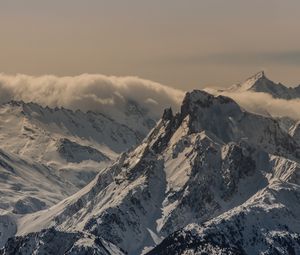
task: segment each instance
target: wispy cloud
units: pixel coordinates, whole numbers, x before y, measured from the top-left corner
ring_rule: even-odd
[[[164,108],[171,106],[174,110],[178,110],[184,96],[184,92],[161,84],[135,77],[122,77],[108,76],[97,74],[84,74],[77,76],[68,76],[64,77],[50,76],[46,76],[10,75],[0,74],[0,103],[12,100],[22,100],[26,102],[35,102],[45,106],[47,105],[51,107],[62,106],[71,109],[80,109],[84,111],[91,110],[105,112],[111,112],[115,109],[123,110],[126,100],[134,100],[156,117],[160,117]],[[300,119],[300,99],[291,100],[275,99],[271,96],[265,93],[245,92],[232,93],[230,92],[222,92],[223,95],[233,98],[238,103],[247,110],[253,112],[263,114],[269,113],[274,116],[288,116],[294,119]],[[209,89],[209,93],[221,94],[215,90]]]
[[[50,75],[44,76],[31,76],[19,74],[15,76],[0,74],[0,103],[12,100],[22,100],[26,102],[34,102],[52,107],[61,106],[75,110],[80,109],[84,111],[91,110],[104,112],[116,108],[122,109],[127,100],[133,100],[143,107],[159,117],[165,107],[170,107],[177,108],[180,103],[183,96],[184,92],[147,80],[141,79],[137,77],[122,77],[108,76],[97,74],[93,75],[89,74],[84,74],[77,76],[59,77]]]
[[[246,91],[242,92],[233,92],[225,91],[221,92],[217,90],[211,89],[205,89],[206,91],[215,95],[223,95],[231,98],[237,102],[241,106],[246,110],[255,113],[265,115],[270,115],[274,117],[289,117],[295,120],[300,120],[300,99],[287,100],[283,99],[276,99],[267,93]]]

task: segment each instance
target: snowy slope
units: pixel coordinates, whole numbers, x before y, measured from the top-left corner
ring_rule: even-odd
[[[203,91],[194,91],[185,95],[180,112],[174,116],[171,109],[165,110],[163,117],[141,145],[132,151],[122,154],[115,164],[106,168],[87,186],[75,194],[49,209],[17,218],[18,234],[26,237],[10,240],[18,246],[18,242],[27,243],[28,233],[35,232],[39,234],[42,229],[53,227],[58,231],[65,233],[76,232],[84,232],[104,239],[115,244],[129,254],[140,254],[148,251],[173,232],[191,223],[201,224],[237,207],[254,197],[276,180],[286,183],[292,182],[299,186],[299,143],[272,118],[249,113],[240,108],[233,100],[222,96],[215,97]]]
[[[56,203],[66,197],[71,195],[77,190],[76,186],[65,181],[53,172],[53,170],[45,166],[29,160],[27,161],[12,154],[4,152],[0,149],[0,185],[1,197],[0,208],[12,212],[19,214],[23,214],[39,210]]]
[[[51,168],[28,159],[26,160],[19,157],[11,153],[7,153],[0,149],[0,192],[1,196],[0,207],[0,246],[2,246],[8,237],[13,235],[17,232],[16,225],[16,216],[41,210],[49,207],[55,204],[74,193],[78,190],[78,187],[60,178]]]
[[[143,137],[138,137],[136,133],[131,129],[123,125],[104,115],[92,112],[85,113],[78,110],[74,112],[70,110],[62,108],[58,108],[52,109],[48,107],[44,108],[34,103],[26,103],[13,101],[1,106],[0,111],[1,128],[2,132],[1,137],[2,147],[15,153],[24,156],[28,156],[38,161],[45,159],[48,160],[56,149],[58,138],[70,138],[70,140],[83,145],[92,146],[108,154],[108,156],[114,156],[136,144]]]
[[[101,169],[109,165],[117,158],[120,153],[133,147],[144,138],[132,129],[102,114],[91,112],[73,111],[62,108],[51,109],[42,107],[37,104],[13,101],[0,105],[0,192],[1,196],[0,209],[0,228],[7,229],[0,233],[0,247],[5,239],[15,233],[15,220],[18,215],[34,212],[51,206],[76,192],[92,180]],[[12,222],[11,227],[7,222]]]
[[[61,176],[79,187],[83,186],[94,177],[100,168],[108,164],[113,160],[122,152],[135,146],[143,137],[128,127],[115,121],[104,115],[92,112],[85,113],[78,110],[74,112],[63,108],[52,109],[47,107],[43,108],[37,104],[12,101],[0,106],[0,148],[6,151],[48,166],[59,172]],[[80,176],[80,172],[86,172],[86,177]]]
[[[300,98],[300,85],[294,88],[292,87],[287,87],[280,83],[276,83],[268,79],[263,71],[262,71],[249,78],[244,82],[240,84],[235,85],[229,88],[229,91],[239,92],[248,91],[259,92],[263,92],[271,95],[275,98],[288,99],[293,99]]]
[[[124,102],[122,104],[118,104],[113,107],[110,107],[108,111],[104,111],[103,109],[99,109],[97,112],[107,115],[111,118],[124,125],[135,131],[139,136],[144,137],[148,134],[150,130],[154,127],[160,116],[161,112],[155,112],[138,104],[136,101],[129,99],[123,98]]]
[[[263,254],[268,255],[279,254],[283,255],[300,254],[300,186],[279,181],[275,181],[256,194],[247,201],[239,206],[201,225],[192,224],[176,232],[168,237],[159,245],[147,254],[151,255],[170,254],[178,255],[183,254],[238,254],[242,255],[247,254]]]

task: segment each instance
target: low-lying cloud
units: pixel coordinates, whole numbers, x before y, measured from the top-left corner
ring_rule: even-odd
[[[179,109],[182,100],[184,96],[184,92],[158,83],[136,77],[122,77],[108,76],[97,74],[84,74],[77,76],[56,77],[52,75],[36,76],[22,75],[24,74],[12,75],[0,74],[0,104],[12,100],[22,100],[26,102],[35,102],[43,106],[56,107],[63,107],[75,110],[78,109],[85,111],[89,110],[103,112],[108,112],[114,117],[118,117],[118,112],[122,111],[125,103],[129,100],[133,100],[148,111],[149,116],[156,118],[160,117],[164,108],[171,106],[175,111]],[[296,120],[300,120],[300,99],[288,100],[273,98],[270,94],[246,91],[247,92],[221,92],[214,89],[205,89],[212,94],[221,94],[232,98],[246,110],[256,113],[275,116],[286,116]]]
[[[277,99],[266,93],[246,91],[242,92],[236,92],[222,91],[222,92],[212,89],[204,89],[208,92],[217,95],[223,95],[231,98],[248,111],[260,114],[266,115],[270,115],[276,117],[287,117],[291,118],[295,120],[300,120],[300,99],[287,100],[283,99]]]
[[[78,109],[85,111],[90,110],[104,112],[116,108],[122,109],[127,100],[132,100],[136,102],[141,106],[157,117],[161,115],[164,108],[169,107],[178,108],[181,102],[184,92],[147,80],[142,79],[135,77],[118,77],[95,74],[83,74],[78,76],[68,77],[59,77],[51,75],[37,76],[32,76],[20,74],[12,76],[13,75],[0,74],[0,103],[12,100],[22,100],[26,102],[35,102],[43,106],[56,107],[64,107],[75,110]]]

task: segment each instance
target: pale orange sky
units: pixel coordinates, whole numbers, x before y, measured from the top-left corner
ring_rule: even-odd
[[[137,0],[86,0],[54,0],[50,1],[30,0],[0,0],[0,71],[11,74],[20,73],[35,75],[47,74],[64,75],[72,75],[84,73],[97,73],[109,75],[134,75],[186,90],[193,88],[200,88],[209,84],[224,86],[237,82],[262,69],[273,79],[292,86],[300,83],[300,35],[299,31],[300,19],[300,0],[254,0],[250,1],[234,0],[153,0],[149,1]]]

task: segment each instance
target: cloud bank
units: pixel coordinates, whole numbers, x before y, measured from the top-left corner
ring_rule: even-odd
[[[104,113],[108,112],[110,116],[117,118],[128,100],[133,100],[148,111],[149,116],[156,118],[160,117],[164,108],[171,106],[175,111],[179,109],[182,100],[184,96],[184,92],[158,83],[136,77],[122,77],[108,76],[97,74],[84,74],[77,76],[56,77],[52,75],[36,76],[22,75],[24,74],[12,75],[0,74],[0,104],[12,100],[22,100],[26,102],[35,102],[43,106],[56,107],[63,107],[75,110],[78,109],[85,111],[91,110]],[[266,93],[248,92],[220,92],[214,89],[208,88],[206,91],[213,94],[221,94],[232,98],[245,109],[252,112],[262,114],[269,114],[273,116],[286,116],[296,120],[300,120],[300,99],[291,100],[277,99]]]
[[[97,74],[84,74],[77,76],[67,77],[59,77],[51,75],[37,76],[32,76],[20,74],[12,76],[13,75],[0,74],[0,104],[12,100],[22,100],[25,102],[35,102],[43,106],[56,107],[63,107],[75,110],[78,109],[85,111],[89,110],[103,112],[116,108],[121,109],[128,100],[133,100],[156,117],[160,117],[164,108],[169,107],[178,108],[184,95],[183,91],[178,90],[147,80],[142,79],[135,77],[120,77],[108,76]]]
[[[255,113],[266,115],[270,115],[276,117],[287,117],[291,118],[295,120],[300,120],[300,99],[287,100],[283,99],[276,99],[267,93],[246,91],[244,92],[233,92],[225,91],[221,92],[213,89],[206,89],[206,91],[215,95],[223,95],[231,98],[248,111]]]

